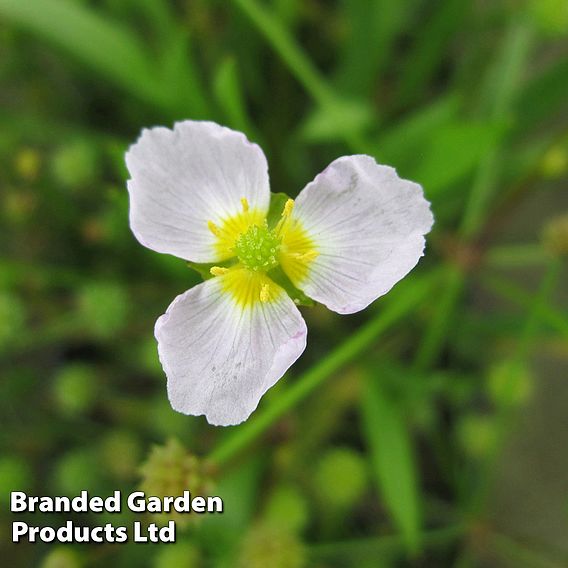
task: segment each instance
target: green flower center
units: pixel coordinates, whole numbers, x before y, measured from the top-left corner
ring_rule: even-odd
[[[234,250],[240,261],[248,270],[267,272],[278,265],[278,253],[282,239],[276,235],[275,231],[269,230],[267,226],[251,225],[247,231],[239,235],[236,241]]]

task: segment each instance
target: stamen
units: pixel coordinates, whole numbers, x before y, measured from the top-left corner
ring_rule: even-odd
[[[275,233],[279,236],[282,234],[287,222],[288,221],[294,207],[294,199],[288,199],[285,204],[281,216],[281,218],[275,228]]]
[[[244,212],[247,213],[249,210],[249,205],[248,200],[244,197],[242,197],[241,200],[242,207]]]
[[[294,200],[292,199],[288,199],[285,204],[282,214],[282,217],[289,217],[294,207]]]
[[[209,229],[212,234],[218,237],[220,237],[222,233],[221,229],[213,222],[211,220],[207,220],[207,225]]]
[[[210,273],[214,276],[220,276],[225,274],[230,271],[229,270],[228,268],[215,266],[211,268],[210,269]]]
[[[267,284],[262,284],[260,292],[260,301],[264,303],[268,302],[270,298],[269,291],[269,285]]]
[[[315,250],[310,250],[310,251],[303,253],[298,256],[298,260],[300,260],[304,262],[310,262],[314,260],[319,256],[319,252]]]

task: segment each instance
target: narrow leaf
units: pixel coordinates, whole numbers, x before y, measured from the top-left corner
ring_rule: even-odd
[[[394,522],[401,532],[409,552],[419,551],[421,535],[421,510],[416,467],[410,434],[403,418],[400,406],[395,399],[388,394],[375,373],[367,373],[364,394],[362,398],[362,414],[364,430],[371,455],[375,478],[378,488]]]

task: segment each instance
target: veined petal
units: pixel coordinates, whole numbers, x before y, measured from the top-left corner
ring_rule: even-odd
[[[248,141],[243,134],[210,122],[188,121],[176,123],[173,130],[162,127],[143,130],[139,139],[126,153],[126,162],[131,178],[128,182],[130,198],[130,224],[133,232],[142,245],[158,252],[168,253],[195,262],[215,262],[228,257],[223,242],[225,229],[232,229],[234,225],[246,227],[248,216],[254,223],[265,218],[270,198],[267,161],[260,147]],[[220,234],[214,235],[211,226],[218,227]]]
[[[257,406],[262,395],[273,386],[305,349],[307,332],[305,323],[299,311],[287,294],[275,285],[267,301],[252,302],[245,305],[238,301],[224,282],[225,276],[218,276],[195,287],[177,297],[157,321],[155,329],[160,359],[168,379],[168,395],[173,408],[185,414],[204,415],[211,424],[224,426],[237,424],[247,419]]]
[[[298,269],[298,262],[293,262],[288,274],[292,281],[310,297],[324,304],[331,310],[344,314],[357,312],[388,291],[416,265],[423,252],[425,240],[423,236],[431,229],[433,216],[418,184],[399,178],[393,168],[377,164],[370,156],[356,155],[337,159],[303,189],[296,201],[291,225],[297,233],[302,235],[303,251],[312,248],[318,254],[308,257],[300,250],[295,258],[309,258],[302,270]]]

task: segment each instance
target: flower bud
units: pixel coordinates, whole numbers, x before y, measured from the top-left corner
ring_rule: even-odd
[[[41,563],[40,568],[80,568],[81,563],[75,551],[67,547],[56,547],[50,551]]]
[[[15,169],[17,174],[24,180],[28,182],[32,182],[36,180],[39,174],[41,163],[41,157],[38,151],[32,148],[26,147],[17,152],[15,159]]]
[[[97,383],[95,370],[91,366],[84,364],[70,364],[59,371],[54,378],[53,389],[53,395],[56,405],[64,414],[72,416],[83,414],[91,408],[96,398],[96,385]]]
[[[153,447],[147,459],[140,469],[142,475],[141,490],[150,495],[162,498],[168,496],[181,496],[185,490],[189,490],[192,496],[207,496],[212,490],[212,484],[211,468],[208,463],[204,462],[189,452],[175,439],[170,439],[165,445]],[[172,511],[171,512],[158,514],[158,520],[165,523],[173,519],[183,527],[191,520],[199,517]]]
[[[94,282],[80,289],[78,301],[80,317],[89,331],[100,338],[110,338],[124,327],[127,317],[128,297],[123,287],[117,283],[111,282]]]
[[[487,454],[493,444],[495,437],[494,423],[490,417],[481,415],[470,415],[462,418],[458,426],[457,434],[459,441],[466,452],[471,456],[475,458],[484,458]]]
[[[347,509],[355,505],[362,497],[367,487],[368,479],[367,467],[364,458],[357,452],[349,448],[336,448],[327,452],[321,459],[315,471],[315,478],[316,488],[323,502],[337,509]]]
[[[136,475],[140,457],[140,445],[138,439],[131,433],[127,431],[113,431],[104,438],[99,449],[99,454],[104,467],[115,477],[119,479],[130,479]]]
[[[201,565],[199,555],[200,557],[199,551],[196,547],[188,543],[179,543],[179,542],[174,545],[161,548],[158,553],[154,562],[154,568],[196,568]]]
[[[293,533],[300,533],[306,526],[309,519],[309,509],[306,500],[299,490],[293,486],[283,485],[276,488],[270,497],[266,506],[263,517],[265,522],[274,526],[278,526]]]
[[[58,149],[52,159],[51,168],[53,175],[58,183],[63,186],[69,188],[76,188],[92,183],[96,180],[98,173],[97,161],[98,159],[95,147],[89,142],[82,140],[76,140]]]
[[[503,406],[517,406],[526,403],[529,399],[532,393],[533,382],[532,377],[527,368],[523,363],[512,361],[504,361],[491,368],[487,378],[487,386],[490,398],[496,405]]]
[[[20,301],[18,297],[13,294],[6,292],[0,290],[0,353],[19,338],[24,331],[26,319],[26,310],[24,304]]]
[[[568,170],[568,151],[563,145],[555,145],[548,150],[543,157],[540,166],[541,172],[544,177],[551,179],[557,179],[563,176]]]
[[[280,568],[301,568],[307,565],[307,556],[305,548],[301,541],[292,533],[288,532],[277,526],[267,523],[252,525],[243,541],[240,552],[238,566],[244,568]]]
[[[9,456],[0,458],[0,504],[7,504],[10,499],[10,492],[16,488],[22,491],[28,491],[31,487],[33,478],[31,469],[28,463],[21,458]]]
[[[568,256],[568,212],[559,216],[553,218],[545,225],[542,238],[544,247],[554,256]]]

